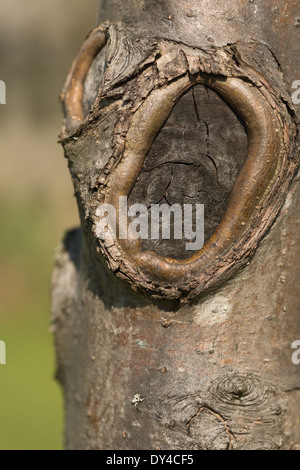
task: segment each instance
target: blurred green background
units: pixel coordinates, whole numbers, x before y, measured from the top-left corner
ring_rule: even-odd
[[[0,365],[0,450],[23,449],[63,449],[63,400],[60,388],[54,379],[55,369],[55,357],[52,337],[49,331],[50,321],[50,280],[55,250],[65,230],[78,225],[77,211],[70,179],[61,147],[56,143],[62,120],[58,97],[72,61],[89,30],[96,25],[98,14],[98,0],[48,0],[41,2],[37,0],[0,0],[0,79],[7,84],[7,105],[0,105],[0,211],[1,215],[0,250],[0,340],[6,341],[7,365]]]

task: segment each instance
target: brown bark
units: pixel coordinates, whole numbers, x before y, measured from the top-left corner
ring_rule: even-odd
[[[291,344],[300,335],[298,282],[300,245],[298,212],[300,193],[296,170],[299,160],[298,142],[299,114],[290,101],[290,83],[300,75],[300,63],[297,54],[296,1],[287,1],[283,9],[278,1],[234,1],[102,1],[101,26],[90,35],[73,65],[62,96],[66,119],[61,137],[73,180],[81,219],[81,229],[67,234],[58,252],[53,277],[52,306],[58,366],[58,377],[63,386],[66,406],[66,447],[72,449],[286,449],[300,447],[299,366],[293,365]],[[163,241],[126,245],[118,239],[101,242],[97,236],[97,206],[103,202],[113,203],[120,194],[129,195],[129,203],[204,203],[206,212],[205,247],[194,259],[185,252],[183,241]]]

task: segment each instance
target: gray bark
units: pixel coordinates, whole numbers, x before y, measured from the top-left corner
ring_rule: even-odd
[[[300,383],[299,366],[293,365],[291,344],[300,334],[298,278],[300,274],[299,198],[300,188],[295,170],[298,162],[297,131],[299,113],[290,102],[290,83],[300,76],[300,59],[296,49],[300,31],[296,26],[297,3],[288,0],[283,8],[278,1],[168,1],[102,0],[100,17],[109,40],[92,62],[85,80],[83,94],[84,123],[74,127],[67,115],[61,138],[73,180],[81,219],[81,228],[66,235],[57,252],[52,282],[52,320],[55,336],[59,380],[64,389],[66,414],[66,448],[72,449],[300,449]],[[207,272],[200,292],[194,279],[187,279],[185,289],[154,280],[127,262],[115,249],[99,243],[95,234],[95,208],[103,199],[110,184],[115,191],[113,175],[121,160],[130,130],[128,126],[137,110],[158,86],[165,87],[191,71],[194,52],[207,73],[228,77],[245,75],[253,87],[258,86],[249,71],[252,67],[274,90],[274,108],[285,122],[289,140],[289,153],[276,180],[271,182],[275,188],[259,216],[254,219],[248,234],[253,243],[248,250],[248,237],[231,246],[230,257],[219,260]],[[244,124],[236,112],[210,85],[196,84],[178,100],[151,146],[129,197],[129,203],[204,203],[206,212],[205,241],[215,232],[231,202],[230,196],[247,154],[247,136]],[[162,257],[187,258],[182,241],[145,242],[143,249],[153,251]],[[160,56],[175,58],[169,67],[161,66]],[[206,52],[213,50],[215,63],[205,59]],[[226,52],[229,65],[220,59]],[[219,274],[225,265],[227,276]]]

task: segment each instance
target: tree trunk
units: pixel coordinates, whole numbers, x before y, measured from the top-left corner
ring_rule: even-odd
[[[300,335],[298,280],[300,275],[299,186],[296,171],[299,162],[298,137],[300,108],[294,109],[290,98],[291,83],[300,77],[300,58],[298,53],[297,1],[266,1],[146,0],[101,0],[101,25],[89,35],[73,64],[62,95],[65,117],[61,138],[74,184],[81,220],[81,228],[68,233],[58,250],[52,284],[52,306],[59,378],[65,394],[66,420],[66,448],[71,449],[300,449],[300,368],[292,363],[292,344]],[[128,207],[137,203],[149,207],[153,204],[205,204],[204,249],[187,251],[187,239],[134,240],[129,228],[129,239],[123,241],[121,233],[120,197],[128,197]],[[116,209],[118,236],[109,224],[107,238],[100,236],[102,219],[98,209],[104,203]]]

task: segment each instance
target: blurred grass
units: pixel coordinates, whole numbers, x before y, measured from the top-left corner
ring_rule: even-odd
[[[23,318],[19,319],[17,325],[12,321],[6,320],[1,326],[1,333],[6,342],[7,352],[7,366],[1,366],[0,376],[1,380],[1,397],[0,414],[1,418],[0,435],[0,450],[7,450],[60,450],[62,446],[62,403],[60,391],[52,378],[54,361],[52,347],[52,342],[47,331],[48,319],[45,310],[45,306],[36,304],[28,308],[28,312],[24,311]]]
[[[57,134],[61,119],[59,107],[57,117],[38,124],[34,123],[22,114],[14,119],[10,118],[1,123],[0,164],[5,170],[0,175],[0,339],[6,343],[7,365],[0,365],[0,450],[23,450],[61,449],[63,445],[63,405],[61,391],[54,379],[55,361],[53,339],[49,332],[50,318],[50,282],[55,250],[65,230],[78,224],[78,219],[71,181],[61,147],[57,143]],[[1,107],[0,118],[5,108]]]
[[[0,367],[0,450],[29,449],[35,450],[44,449],[61,449],[63,445],[63,406],[61,390],[54,379],[55,365],[53,338],[49,332],[50,318],[50,282],[54,250],[62,234],[61,228],[63,221],[56,217],[55,205],[48,204],[44,201],[30,200],[25,199],[4,204],[0,201],[1,226],[0,249],[0,283],[1,289],[0,320],[0,339],[6,342],[7,364]],[[68,214],[76,219],[74,206],[74,213]]]
[[[55,363],[52,337],[49,332],[49,286],[56,233],[54,226],[49,229],[49,210],[45,210],[45,204],[38,204],[35,200],[6,204],[0,203],[1,223],[0,254],[0,282],[2,293],[0,312],[1,322],[0,335],[6,346],[7,352],[6,365],[0,367],[0,449],[62,449],[62,431],[63,407],[60,389],[54,379]]]
[[[77,210],[72,194],[73,190],[61,148],[56,142],[61,122],[61,114],[58,96],[73,58],[88,32],[96,23],[99,0],[54,0],[43,2],[36,0],[1,0],[0,33],[0,79],[7,83],[7,104],[0,106],[0,266],[0,339],[6,343],[6,365],[0,365],[0,450],[20,450],[61,449],[63,445],[63,402],[60,387],[54,379],[55,367],[55,357],[52,336],[49,332],[50,320],[50,283],[54,251],[63,235],[64,231],[78,224]]]

